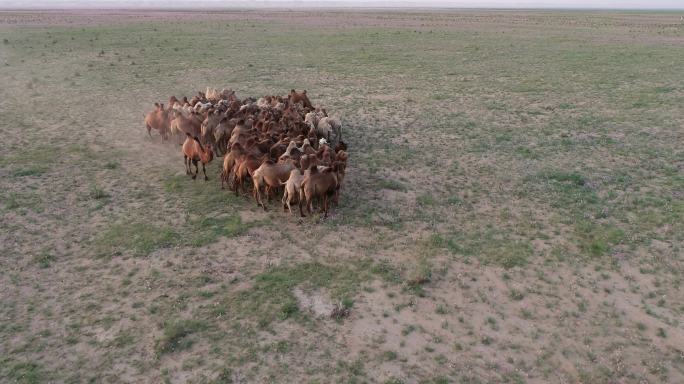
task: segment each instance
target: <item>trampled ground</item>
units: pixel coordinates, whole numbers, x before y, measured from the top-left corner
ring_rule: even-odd
[[[684,220],[684,25],[676,13],[487,12],[258,12],[165,13],[107,12],[0,13],[0,245],[0,382],[125,382],[220,383],[297,382],[462,383],[591,383],[684,382],[684,295],[682,291]],[[234,88],[240,97],[287,93],[290,88],[306,88],[313,102],[342,117],[351,157],[340,204],[328,220],[290,216],[273,202],[265,213],[251,200],[219,190],[217,161],[211,165],[210,183],[186,178],[179,147],[146,136],[141,117],[157,101],[193,93],[208,86]],[[351,308],[349,318],[333,321],[326,314],[336,302]]]

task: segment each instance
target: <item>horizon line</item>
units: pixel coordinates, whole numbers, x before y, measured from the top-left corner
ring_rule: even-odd
[[[218,6],[196,7],[178,6],[162,7],[156,6],[124,7],[72,7],[68,6],[60,7],[0,7],[0,11],[165,11],[172,12],[235,11],[268,10],[295,11],[304,10],[471,10],[500,11],[533,10],[544,11],[548,10],[555,11],[664,11],[668,12],[677,11],[684,11],[684,5],[680,8],[660,8],[638,7],[617,8],[605,7],[559,7],[549,6],[491,7],[485,6],[475,7],[453,6],[413,6],[409,5],[397,6],[385,6],[377,5],[373,6],[353,5],[302,5],[283,6],[271,5],[261,7],[257,6]]]

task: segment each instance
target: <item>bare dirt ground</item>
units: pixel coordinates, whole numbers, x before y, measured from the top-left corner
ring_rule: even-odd
[[[216,12],[53,11],[47,12],[0,12],[0,132],[4,149],[0,156],[0,292],[0,382],[186,382],[575,383],[684,383],[684,296],[681,289],[684,202],[684,76],[681,70],[684,30],[677,13],[502,12],[258,11]],[[265,213],[246,197],[236,197],[218,187],[219,160],[212,164],[209,183],[185,178],[179,147],[145,135],[141,115],[172,94],[189,96],[206,86],[233,87],[242,98],[306,88],[313,101],[342,117],[351,160],[340,203],[328,220],[317,217],[302,220],[283,212],[275,202]],[[333,319],[326,315],[335,305],[349,309],[349,317]]]

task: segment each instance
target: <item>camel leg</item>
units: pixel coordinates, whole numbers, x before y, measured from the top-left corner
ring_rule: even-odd
[[[289,198],[288,195],[287,189],[286,189],[283,195],[283,197],[281,201],[283,205],[283,209],[284,213],[288,208],[290,210],[290,214],[292,213],[291,211]]]
[[[259,201],[263,209],[266,211],[267,209],[264,202],[263,201],[261,194],[261,189],[255,185],[258,189]],[[267,194],[267,189],[266,192]],[[267,186],[266,188],[268,188]]]
[[[267,210],[265,204],[261,195],[261,186],[256,183],[254,183],[255,192],[258,197],[258,202],[264,210]],[[266,185],[265,188],[265,193],[268,194],[268,185]]]
[[[240,182],[238,186],[240,190],[240,194],[245,195],[247,192],[247,188],[245,185],[246,180],[246,176],[242,176],[240,179]]]
[[[281,200],[281,202],[283,206],[284,212],[286,209],[286,204],[288,193],[287,195],[287,190],[285,190],[283,196]]]
[[[192,160],[189,156],[187,159],[187,169],[186,174],[191,176],[192,172],[191,168]]]
[[[260,187],[255,183],[254,182],[253,198],[256,200],[257,206],[262,206],[263,204],[262,202],[261,204],[260,193]]]
[[[241,185],[243,181],[242,182],[242,177],[239,177],[236,173],[234,181],[235,195],[238,196],[239,194],[239,189],[241,189]]]
[[[304,193],[301,189],[296,192],[295,198],[298,203],[305,201]]]
[[[298,203],[301,217],[305,217],[305,215],[303,211],[302,204],[303,206],[303,199],[300,199],[299,204]]]
[[[253,178],[252,177],[252,181],[253,187],[252,196],[255,200],[256,201],[258,206],[260,205],[259,200],[260,194],[259,196],[260,188],[257,182],[258,181]]]

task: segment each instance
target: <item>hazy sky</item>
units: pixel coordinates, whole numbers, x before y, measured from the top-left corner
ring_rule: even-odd
[[[372,0],[368,1],[356,0],[255,0],[251,1],[245,0],[0,0],[0,8],[143,8],[160,8],[164,9],[179,8],[201,8],[288,7],[296,8],[303,7],[341,7],[354,6],[377,7],[463,7],[476,8],[483,7],[516,8],[606,8],[629,9],[684,9],[684,0],[481,0],[427,0],[423,1],[411,0]]]

